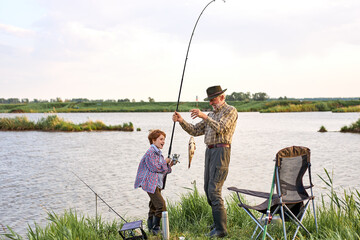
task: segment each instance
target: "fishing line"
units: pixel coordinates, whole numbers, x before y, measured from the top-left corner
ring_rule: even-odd
[[[76,174],[72,171],[69,172],[71,172],[82,182],[97,196],[95,197],[98,197],[102,202],[108,206],[110,210],[111,210],[126,223],[128,222],[118,213],[102,198],[83,180]]]
[[[183,69],[181,81],[180,86],[177,103],[176,110],[177,112],[178,110],[180,99],[181,93],[184,77],[186,66],[188,58],[189,51],[193,36],[198,23],[203,13],[208,6],[213,2],[215,2],[215,0],[212,0],[205,6],[198,17],[193,29],[189,42],[187,50],[184,64]],[[171,137],[169,149],[168,153],[168,157],[170,158],[172,146],[173,139],[176,122],[174,122],[173,125]],[[226,2],[224,0],[222,1]]]

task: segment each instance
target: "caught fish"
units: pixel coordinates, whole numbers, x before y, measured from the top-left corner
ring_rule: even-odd
[[[196,148],[195,141],[193,137],[194,136],[191,136],[189,141],[188,154],[189,159],[188,168],[190,168],[192,159],[194,155]]]

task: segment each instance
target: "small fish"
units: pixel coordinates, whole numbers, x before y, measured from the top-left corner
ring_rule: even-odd
[[[191,136],[189,142],[188,153],[189,161],[188,168],[190,168],[191,162],[195,152],[196,148],[195,141],[193,137],[194,136]]]

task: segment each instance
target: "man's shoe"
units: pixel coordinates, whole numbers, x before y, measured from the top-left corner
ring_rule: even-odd
[[[218,237],[218,238],[222,238],[226,236],[227,236],[227,232],[221,232],[216,230],[216,229],[215,227],[212,231],[205,235],[211,238]]]
[[[154,226],[152,230],[151,230],[153,235],[159,235],[161,232],[160,226]]]
[[[214,229],[216,226],[214,222],[213,224],[208,226],[208,227],[210,230],[210,231]]]

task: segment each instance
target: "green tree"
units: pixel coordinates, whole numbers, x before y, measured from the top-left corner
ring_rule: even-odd
[[[249,92],[243,93],[245,92],[234,92],[231,94],[226,96],[226,100],[229,101],[247,101],[251,99],[251,93]]]
[[[262,92],[260,92],[252,94],[252,99],[255,101],[263,101],[269,99],[269,97],[266,93]]]

